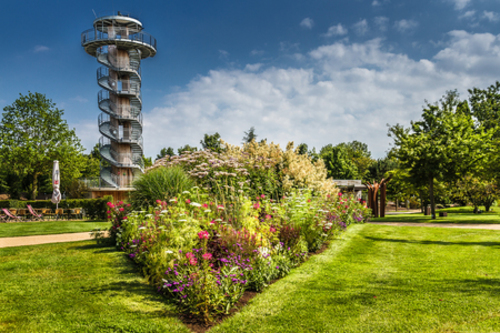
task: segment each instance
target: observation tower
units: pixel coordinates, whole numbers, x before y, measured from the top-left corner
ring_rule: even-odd
[[[99,197],[106,194],[111,194],[120,201],[125,194],[119,195],[118,191],[130,191],[133,179],[143,172],[143,158],[142,119],[141,70],[140,66],[141,60],[150,57],[154,57],[157,51],[155,38],[143,31],[142,22],[126,13],[118,12],[100,16],[93,21],[93,28],[85,31],[81,34],[81,43],[87,53],[96,58],[98,63],[103,65],[97,69],[97,83],[102,88],[98,93],[98,107],[102,111],[98,118],[99,131],[102,135],[99,141],[100,154],[109,166],[101,166],[99,183],[92,186],[93,197]]]

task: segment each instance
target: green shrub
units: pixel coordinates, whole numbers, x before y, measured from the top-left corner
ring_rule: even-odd
[[[162,167],[152,170],[147,173],[140,176],[133,184],[135,191],[131,192],[129,201],[136,210],[142,207],[154,206],[157,200],[168,200],[189,189],[195,184],[180,166],[174,166],[172,167]]]

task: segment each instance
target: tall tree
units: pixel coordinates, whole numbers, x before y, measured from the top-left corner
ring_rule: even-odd
[[[168,155],[169,156],[174,156],[175,154],[174,149],[171,147],[167,147],[169,148],[162,148],[159,154],[157,155],[156,160],[160,159]]]
[[[298,145],[297,149],[296,149],[298,154],[303,155],[309,154],[308,153],[308,145],[306,143],[302,143]]]
[[[349,159],[355,164],[358,171],[358,179],[365,179],[369,171],[369,167],[373,164],[374,160],[371,157],[371,153],[368,149],[367,144],[357,141],[351,141],[353,142],[341,143],[338,146],[344,149],[348,159]],[[378,181],[383,178],[381,178],[376,181]]]
[[[448,92],[438,104],[432,105],[428,103],[422,114],[422,120],[411,123],[408,129],[398,124],[389,128],[389,136],[393,137],[395,147],[390,154],[397,158],[401,168],[406,170],[411,181],[417,186],[427,186],[430,200],[432,217],[434,220],[435,214],[434,185],[436,181],[442,181],[453,182],[473,169],[481,167],[487,156],[487,152],[490,148],[491,131],[486,131],[482,128],[475,129],[474,121],[470,114],[464,112],[463,103],[459,101],[455,92]]]
[[[73,129],[69,129],[67,123],[63,118],[63,110],[56,108],[54,103],[43,94],[29,92],[28,95],[22,95],[10,106],[5,106],[0,127],[0,156],[3,165],[10,165],[14,173],[23,177],[30,177],[31,198],[35,200],[39,187],[39,176],[44,175],[50,175],[54,160],[58,160],[60,165],[61,179],[74,179],[79,177],[84,161],[82,153],[83,148]]]
[[[356,166],[349,157],[345,147],[337,145],[338,146],[333,146],[331,143],[321,148],[320,152],[320,156],[323,160],[327,169],[328,177],[334,179],[358,179],[358,170]]]
[[[252,141],[257,139],[257,135],[255,133],[255,128],[252,126],[248,132],[244,132],[245,136],[243,138],[243,142],[241,143],[248,143],[252,142]]]
[[[200,140],[200,144],[201,144],[203,149],[208,149],[214,152],[220,153],[223,150],[221,140],[220,134],[217,131],[214,135],[204,134],[203,140]]]
[[[180,156],[183,152],[187,151],[194,152],[198,150],[197,147],[192,147],[188,144],[185,145],[185,146],[178,148],[178,153]]]
[[[469,102],[470,100],[471,111],[473,115],[485,128],[490,129],[498,126],[500,119],[500,82],[497,82],[486,89],[482,89],[474,88],[469,90],[470,95]]]

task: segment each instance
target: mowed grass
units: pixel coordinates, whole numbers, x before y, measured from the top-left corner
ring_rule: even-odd
[[[111,222],[101,221],[43,221],[41,222],[26,222],[4,223],[0,223],[0,237],[13,237],[37,235],[56,234],[68,233],[89,232],[96,228],[107,229],[111,226]]]
[[[241,311],[218,326],[212,328],[210,332],[477,332],[500,332],[500,245],[499,232],[487,230],[397,227],[366,224],[352,226],[323,253],[315,256],[255,297]],[[72,243],[0,249],[0,331],[13,332],[190,332],[175,316],[173,308],[165,304],[163,300],[137,273],[135,266],[120,253],[109,247],[100,247],[91,242]]]
[[[97,246],[93,241],[32,246],[0,249],[0,332],[190,332],[173,314],[173,307],[166,305],[163,298],[156,293],[138,274],[133,264],[121,253],[110,247]]]
[[[473,207],[454,207],[452,208],[441,209],[436,211],[436,219],[432,220],[430,215],[424,215],[421,213],[399,214],[391,214],[387,215],[383,218],[373,218],[372,222],[401,222],[424,223],[459,223],[466,224],[470,223],[475,224],[495,224],[500,223],[500,209],[497,207],[492,207],[489,213],[473,214]],[[448,217],[439,217],[439,212],[448,212]]]
[[[500,241],[498,232],[482,230],[378,226],[368,224],[352,226],[344,235],[342,240],[334,242],[327,251],[312,258],[285,278],[277,282],[255,298],[242,311],[209,332],[287,332],[500,332]]]

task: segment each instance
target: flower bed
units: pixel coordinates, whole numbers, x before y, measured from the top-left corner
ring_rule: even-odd
[[[314,196],[308,191],[295,191],[278,202],[263,195],[257,196],[252,200],[241,196],[234,202],[223,205],[211,200],[211,196],[196,189],[190,192],[185,192],[168,202],[158,200],[156,205],[147,211],[133,212],[130,206],[121,202],[116,205],[109,203],[109,216],[112,220],[111,235],[117,246],[138,264],[145,277],[170,301],[176,304],[181,312],[193,315],[206,323],[213,322],[218,315],[228,313],[245,291],[260,291],[276,279],[283,277],[307,258],[309,253],[319,250],[323,244],[337,235],[350,224],[364,222],[369,218],[369,212],[363,203],[352,197],[340,194],[333,196]]]

